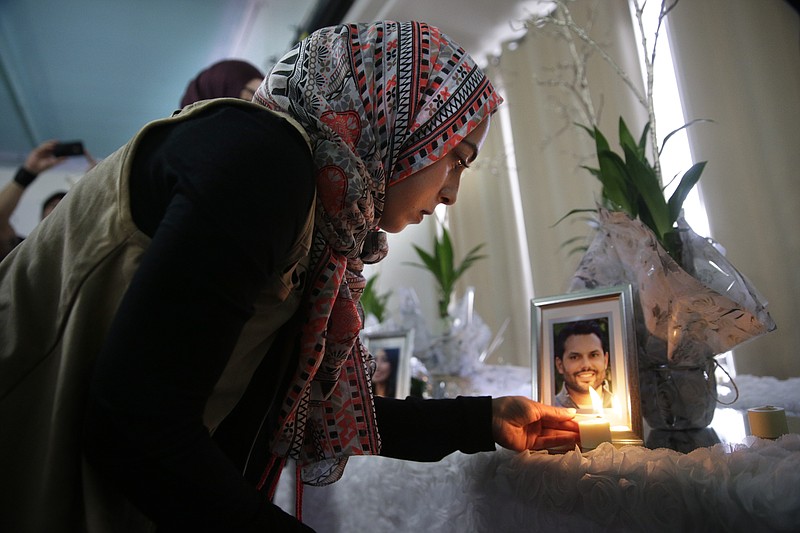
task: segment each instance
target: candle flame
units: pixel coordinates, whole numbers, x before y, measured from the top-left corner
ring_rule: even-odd
[[[593,388],[595,387],[590,386],[589,391],[591,399],[592,407],[594,413],[603,413],[603,402],[602,398],[598,392]]]

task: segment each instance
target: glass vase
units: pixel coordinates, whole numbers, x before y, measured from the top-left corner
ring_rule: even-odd
[[[667,364],[640,368],[640,392],[642,415],[649,426],[654,429],[678,430],[706,428],[711,422],[716,409],[718,394],[714,372],[715,364],[712,357],[702,366],[674,366]]]

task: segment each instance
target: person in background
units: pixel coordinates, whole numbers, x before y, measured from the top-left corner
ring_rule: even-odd
[[[26,189],[40,174],[65,160],[66,156],[58,157],[53,154],[53,148],[58,144],[58,140],[49,140],[42,143],[31,151],[24,162],[15,175],[0,191],[0,261],[25,238],[17,234],[10,221]],[[51,212],[66,193],[65,191],[57,191],[47,198],[42,204],[41,221]],[[84,154],[91,165],[95,163],[88,154]]]
[[[68,191],[56,191],[49,196],[42,202],[41,219],[42,220],[49,215],[66,195]]]
[[[189,83],[180,102],[180,108],[202,100],[225,97],[232,97],[250,101],[264,78],[264,74],[256,67],[249,63],[241,60],[227,59],[215,63],[202,71],[193,79]]]
[[[463,175],[479,154],[501,98],[471,56],[436,28],[421,22],[381,22],[321,28],[295,46],[268,74],[251,102],[227,98],[202,101],[142,128],[130,142],[81,179],[58,207],[0,268],[0,471],[0,531],[308,532],[309,527],[270,502],[287,460],[295,462],[301,482],[320,486],[340,479],[349,455],[379,455],[415,461],[437,461],[451,453],[494,451],[497,445],[519,451],[575,444],[578,434],[573,411],[542,404],[521,396],[473,397],[434,400],[385,398],[371,395],[372,358],[359,340],[364,264],[382,260],[388,251],[386,232],[398,232],[432,214],[437,205],[455,203]]]
[[[607,376],[609,358],[607,337],[595,320],[584,320],[570,323],[559,331],[555,341],[555,364],[557,372],[563,376],[564,382],[561,390],[556,396],[556,405],[578,409],[591,409],[593,405],[590,393],[590,387],[597,391],[603,402],[603,407],[612,407],[612,394],[608,387]]]

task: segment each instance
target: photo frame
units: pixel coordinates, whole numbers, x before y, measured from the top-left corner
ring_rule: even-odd
[[[614,287],[595,289],[531,300],[532,364],[532,398],[544,404],[577,407],[579,412],[599,410],[598,404],[588,410],[586,405],[572,402],[578,395],[570,392],[578,389],[566,382],[576,383],[579,371],[583,371],[580,379],[592,379],[593,387],[602,401],[602,414],[610,420],[612,441],[616,445],[643,444],[643,427],[641,414],[632,289],[629,284]],[[564,345],[571,331],[588,331],[584,327],[597,328],[606,353],[595,364],[598,368],[592,368],[590,362],[585,369],[566,366],[563,358],[555,359],[556,344]],[[602,361],[605,360],[605,370],[601,370]]]
[[[410,364],[413,351],[413,330],[399,330],[401,331],[385,332],[362,333],[362,342],[367,350],[376,358],[376,369],[373,375],[373,391],[375,395],[388,397],[405,398],[410,394],[411,382]]]

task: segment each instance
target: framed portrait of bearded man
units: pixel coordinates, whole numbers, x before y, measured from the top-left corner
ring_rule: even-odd
[[[598,414],[610,421],[613,444],[641,444],[643,435],[638,382],[637,358],[631,286],[624,286],[596,289],[535,299],[531,301],[532,361],[532,399],[551,405],[575,408],[578,413]]]

